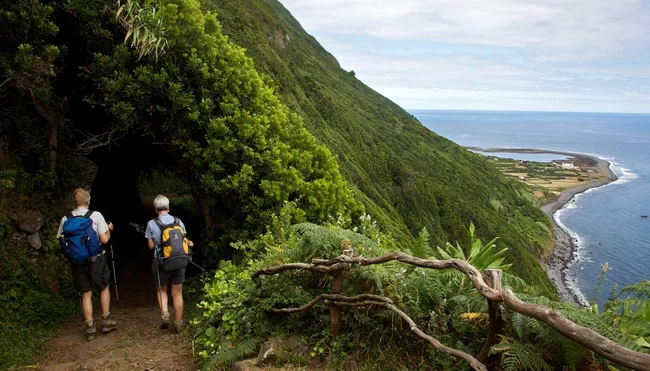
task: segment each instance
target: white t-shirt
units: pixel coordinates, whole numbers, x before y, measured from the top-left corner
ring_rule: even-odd
[[[100,235],[106,233],[109,229],[107,224],[102,214],[96,211],[94,211],[90,217],[93,222],[93,229]],[[88,208],[77,208],[71,212],[72,215],[77,216],[81,216],[88,212]],[[60,239],[62,237],[63,225],[66,220],[67,220],[67,216],[64,216],[61,220],[57,235]]]

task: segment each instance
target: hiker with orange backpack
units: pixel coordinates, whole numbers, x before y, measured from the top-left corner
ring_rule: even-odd
[[[90,195],[88,191],[78,188],[73,193],[73,198],[75,209],[61,219],[57,236],[59,236],[62,252],[70,262],[74,286],[81,295],[83,318],[86,324],[86,339],[89,341],[94,339],[96,335],[96,326],[93,318],[92,295],[93,283],[100,293],[100,300],[102,312],[102,331],[106,333],[117,328],[117,323],[112,318],[110,311],[110,292],[109,288],[110,272],[107,265],[105,252],[100,247],[100,242],[104,244],[108,243],[113,226],[111,222],[107,224],[102,214],[88,209],[90,202]]]
[[[170,316],[168,308],[168,298],[167,289],[171,284],[171,293],[175,314],[174,329],[178,334],[184,329],[185,324],[182,318],[184,306],[182,294],[182,285],[185,279],[185,268],[191,259],[190,248],[194,245],[192,241],[187,239],[185,226],[180,219],[169,214],[169,198],[159,194],[154,200],[153,204],[158,216],[147,223],[145,234],[150,249],[154,251],[154,258],[152,264],[152,271],[157,288],[157,296],[162,318],[160,329],[167,329],[170,325]]]

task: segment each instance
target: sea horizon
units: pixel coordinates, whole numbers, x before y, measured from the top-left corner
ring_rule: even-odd
[[[425,112],[429,111],[438,112],[479,112],[492,113],[522,113],[543,114],[547,113],[554,114],[552,113],[561,114],[583,114],[587,115],[591,114],[606,115],[625,115],[646,116],[650,116],[650,112],[624,112],[602,111],[566,111],[544,110],[510,110],[492,109],[488,110],[474,109],[467,109],[463,110],[453,109],[432,109],[402,108],[407,112],[412,114],[415,112]]]

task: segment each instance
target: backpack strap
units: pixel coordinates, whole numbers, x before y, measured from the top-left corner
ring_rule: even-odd
[[[164,228],[165,226],[160,219],[160,217],[158,217],[154,219],[154,220],[157,226],[159,227],[160,231],[160,245],[158,246],[156,246],[157,252],[159,253],[162,246],[162,241]]]
[[[81,215],[75,215],[71,212],[67,214],[66,213],[66,218],[69,219],[75,218],[79,217],[90,218],[94,211],[90,210],[88,210],[85,214]]]
[[[157,224],[161,231],[161,234],[164,226],[162,222],[159,217],[158,217],[154,219],[155,223]]]

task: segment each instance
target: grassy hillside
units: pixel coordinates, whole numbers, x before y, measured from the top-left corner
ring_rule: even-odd
[[[515,263],[514,269],[532,282],[553,291],[550,281],[536,261],[550,244],[549,220],[534,206],[534,201],[522,186],[500,174],[487,161],[426,129],[414,117],[386,98],[375,92],[342,68],[335,59],[312,36],[308,35],[291,15],[278,1],[206,0],[203,6],[217,12],[225,33],[236,43],[247,49],[247,54],[255,60],[256,68],[272,79],[283,101],[304,118],[307,128],[337,155],[345,178],[356,187],[357,196],[365,203],[368,212],[379,221],[383,228],[403,242],[408,242],[425,226],[431,234],[433,244],[441,245],[448,241],[467,242],[467,226],[471,221],[476,225],[478,235],[485,238],[500,236],[500,245],[510,248],[510,262]]]

